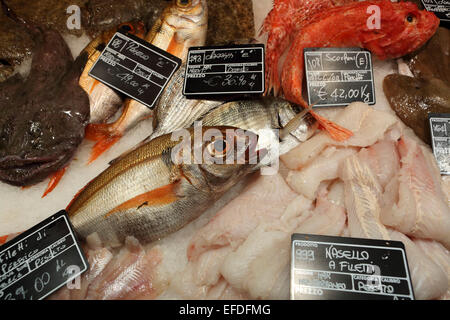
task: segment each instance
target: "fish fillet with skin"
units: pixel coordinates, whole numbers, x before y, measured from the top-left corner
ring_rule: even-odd
[[[440,242],[448,248],[450,247],[450,209],[448,205],[448,200],[443,192],[441,178],[434,159],[425,155],[429,151],[410,138],[403,136],[398,143],[398,149],[401,159],[401,167],[397,176],[388,186],[386,192],[384,209],[381,214],[381,219],[383,223],[404,233],[415,237],[432,239]]]
[[[429,299],[438,298],[447,291],[446,276],[439,267],[432,261],[407,237],[401,233],[387,228],[380,222],[380,215],[382,214],[381,203],[382,190],[373,173],[369,167],[359,160],[356,155],[346,160],[341,174],[344,181],[345,195],[345,200],[348,216],[348,228],[351,237],[402,241],[405,246],[414,291],[416,299]]]

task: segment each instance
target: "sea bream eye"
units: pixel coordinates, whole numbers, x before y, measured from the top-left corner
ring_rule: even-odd
[[[193,0],[178,0],[177,3],[179,6],[186,7],[190,5],[192,1]]]
[[[120,29],[126,32],[133,33],[134,33],[134,29],[132,25],[130,24],[123,24],[119,26],[119,30]]]
[[[227,153],[229,148],[228,143],[226,140],[220,139],[221,140],[216,140],[210,143],[207,147],[207,149],[210,155],[216,157],[224,157]]]

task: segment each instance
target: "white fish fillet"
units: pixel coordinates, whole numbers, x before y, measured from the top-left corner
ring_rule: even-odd
[[[381,221],[385,224],[394,228],[404,233],[415,237],[433,239],[439,241],[448,248],[450,247],[450,209],[448,205],[448,200],[443,192],[441,178],[436,166],[435,161],[426,155],[426,151],[410,138],[404,137],[398,142],[398,148],[401,158],[401,167],[398,174],[398,181],[391,182],[386,191],[385,204],[381,216]]]
[[[346,160],[342,175],[345,186],[346,205],[348,214],[348,228],[352,237],[358,237],[376,239],[394,240],[404,242],[406,253],[415,295],[417,299],[429,299],[438,298],[447,291],[447,281],[446,276],[440,267],[426,256],[409,238],[401,233],[394,230],[388,229],[380,222],[380,204],[381,188],[371,170],[355,156]]]
[[[291,191],[280,177],[275,176],[268,180],[269,176],[258,177],[253,186],[249,188],[239,197],[245,196],[249,202],[243,202],[247,210],[239,213],[240,219],[236,220],[235,204],[232,204],[236,199],[222,209],[224,211],[209,223],[220,227],[222,235],[214,233],[212,237],[205,237],[204,232],[214,231],[207,225],[197,232],[203,236],[195,235],[192,241],[204,242],[205,238],[209,238],[211,242],[198,254],[191,252],[190,260],[185,270],[172,281],[170,288],[183,297],[207,299],[211,297],[223,279],[233,290],[228,292],[239,292],[241,297],[248,296],[248,298],[262,297],[269,298],[267,292],[270,292],[270,299],[280,297],[280,290],[288,299],[288,289],[289,273],[286,269],[287,278],[284,274],[286,284],[275,281],[273,288],[269,290],[257,288],[262,275],[255,270],[251,271],[256,275],[249,280],[250,289],[244,289],[235,278],[242,274],[246,274],[252,264],[256,269],[258,264],[241,258],[240,253],[244,259],[254,257],[260,259],[265,258],[252,254],[248,255],[246,248],[250,249],[255,244],[252,239],[256,240],[260,249],[266,250],[266,259],[273,260],[272,250],[276,255],[280,249],[278,239],[272,235],[281,235],[287,242],[283,250],[289,250],[289,239],[292,231],[302,219],[304,214],[305,218],[311,215],[312,202],[302,196],[297,196]],[[261,210],[264,204],[256,205],[261,200],[258,193],[252,192],[258,189],[260,183],[264,189],[273,184],[281,199],[277,200],[277,205],[286,209],[276,215],[268,215],[266,210]],[[227,272],[234,269],[235,263],[239,272],[233,272],[233,276],[229,277]],[[265,269],[269,265],[268,261],[262,264]],[[234,259],[236,251],[239,258]],[[253,248],[256,255],[258,248]],[[290,256],[286,251],[287,260]],[[254,203],[251,209],[249,203]],[[278,262],[271,267],[278,266]],[[242,228],[243,224],[248,227]],[[223,242],[223,238],[228,240]]]
[[[239,248],[228,255],[221,268],[221,274],[231,285],[241,291],[248,293],[252,299],[288,299],[289,295],[290,242],[291,234],[295,232],[339,235],[344,228],[346,217],[344,209],[333,204],[325,198],[325,193],[322,193],[313,212],[309,212],[310,202],[303,197],[303,208],[297,214],[297,220],[289,225],[281,223],[264,223],[256,228]],[[291,214],[288,209],[283,216]]]
[[[348,157],[358,152],[355,148],[344,148],[328,147],[312,162],[305,166],[299,171],[293,170],[289,172],[286,181],[292,189],[310,199],[315,199],[317,190],[321,182],[323,181],[336,179],[342,162]]]
[[[350,138],[342,142],[335,141],[325,132],[320,132],[311,138],[281,157],[286,166],[291,169],[298,169],[303,167],[318,156],[327,146],[345,146],[366,147],[372,145],[384,135],[387,130],[396,124],[397,120],[395,116],[386,112],[376,110],[363,103],[356,102],[351,104],[341,111],[333,121],[338,124],[352,131],[355,134]]]
[[[403,234],[393,229],[389,229],[389,234],[391,239],[397,241],[401,241],[405,246],[410,273],[414,290],[415,298],[420,300],[431,299],[437,299],[447,292],[448,288],[448,283],[447,276],[441,268],[432,260],[411,240]]]
[[[190,260],[194,259],[204,252],[212,248],[231,245],[234,249],[238,246],[247,238],[251,231],[264,221],[273,221],[280,218],[287,206],[296,196],[295,192],[291,190],[279,174],[269,176],[260,176],[247,187],[240,196],[236,198],[218,212],[214,218],[194,236],[188,250],[188,256]]]
[[[353,156],[345,161],[342,171],[342,178],[344,182],[345,197],[345,201],[348,217],[348,224],[350,235],[354,237],[378,239],[390,239],[386,229],[381,223],[380,219],[381,209],[380,201],[381,197],[382,189],[369,167],[359,160],[357,156]]]
[[[400,158],[394,141],[386,139],[384,139],[369,147],[361,149],[358,155],[358,158],[369,166],[383,190],[386,186],[396,175],[400,167],[399,162]]]
[[[450,289],[450,253],[443,245],[438,242],[430,240],[418,239],[413,239],[414,243],[433,261],[438,265],[447,276],[448,281],[447,283],[448,287],[447,292],[448,293]]]

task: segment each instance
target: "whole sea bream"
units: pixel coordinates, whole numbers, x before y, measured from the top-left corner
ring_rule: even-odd
[[[232,136],[234,141],[230,141],[227,131],[231,127],[203,127],[197,131],[202,139],[209,128],[215,130],[214,138],[200,140],[200,142],[194,138],[194,129],[185,130],[183,135],[173,136],[169,134],[158,137],[134,150],[115,162],[79,192],[67,208],[72,223],[78,234],[84,238],[95,231],[104,243],[111,245],[119,245],[128,236],[134,236],[144,244],[161,238],[179,229],[200,215],[224,193],[242,178],[256,168],[259,151],[249,138],[236,135]],[[235,159],[232,163],[225,163],[225,157]],[[199,162],[195,157],[197,151],[202,157]],[[181,145],[190,146],[187,152]],[[206,161],[206,156],[211,157],[214,161]],[[240,147],[230,147],[235,145]]]
[[[208,14],[206,0],[173,0],[166,8],[159,19],[155,23],[150,32],[146,35],[145,40],[157,47],[166,51],[171,54],[176,56],[184,62],[187,55],[188,48],[192,46],[199,46],[204,45],[206,39],[206,35]],[[92,162],[113,145],[129,130],[134,127],[142,120],[152,117],[153,111],[144,105],[133,99],[126,100],[123,113],[117,121],[109,124],[93,124],[88,126],[86,134],[87,138],[96,142],[91,155],[90,162]]]
[[[12,77],[0,84],[0,180],[16,186],[25,186],[39,182],[67,165],[84,137],[85,127],[89,120],[89,101],[88,97],[78,84],[79,77],[87,60],[87,54],[80,55],[74,62],[70,51],[65,42],[58,32],[51,30],[44,30],[29,24],[22,22],[36,41],[30,75],[25,79],[18,75]],[[17,18],[13,13],[9,12],[11,16]]]
[[[90,55],[79,81],[80,86],[82,87],[89,96],[90,104],[90,123],[102,123],[107,121],[110,117],[114,115],[124,102],[124,98],[117,92],[108,86],[89,76],[89,72],[110,40],[117,31],[121,30],[141,38],[145,36],[146,32],[145,26],[143,22],[136,21],[128,22],[106,31],[102,32],[99,36],[94,39],[82,50]]]
[[[254,132],[259,135],[260,139],[267,138],[266,145],[263,146],[270,152],[277,152],[276,158],[292,149],[294,147],[310,138],[316,131],[318,127],[318,123],[310,113],[305,110],[300,113],[300,107],[280,98],[268,97],[262,99],[234,101],[226,103],[209,112],[201,119],[202,125],[209,126],[231,126]],[[270,130],[275,134],[275,130],[279,130],[277,135],[271,135]],[[280,143],[279,148],[274,149],[274,144]]]

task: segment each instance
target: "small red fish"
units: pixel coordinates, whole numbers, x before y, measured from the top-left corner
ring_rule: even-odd
[[[302,96],[302,85],[304,70],[303,49],[318,47],[361,47],[369,50],[380,59],[397,58],[405,55],[418,49],[430,39],[436,31],[440,21],[433,13],[418,9],[417,5],[409,2],[392,3],[388,0],[378,0],[353,3],[323,11],[312,18],[314,22],[306,26],[296,36],[283,67],[281,83],[285,98],[306,108],[310,108]],[[351,132],[321,117],[315,113],[311,112],[320,124],[335,140],[342,141],[351,136]],[[379,10],[379,28],[375,27],[369,23],[373,16],[374,12],[370,6],[377,6]]]
[[[280,87],[280,83],[278,71],[278,63],[281,56],[287,49],[293,38],[299,31],[307,25],[313,22],[312,17],[322,11],[327,9],[358,1],[356,0],[274,0],[273,8],[269,13],[265,19],[261,30],[261,34],[268,33],[266,49],[266,94],[273,90],[275,95],[277,95]]]

